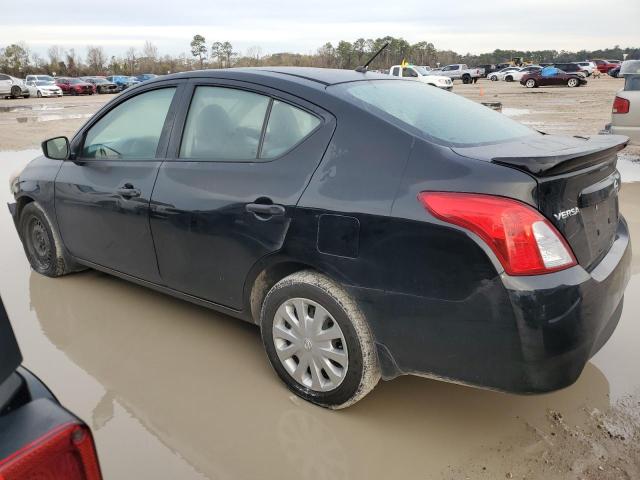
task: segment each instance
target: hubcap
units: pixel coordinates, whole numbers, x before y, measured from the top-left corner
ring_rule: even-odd
[[[288,373],[300,384],[315,391],[325,392],[337,388],[344,380],[348,367],[348,354],[346,342],[341,328],[328,311],[318,303],[305,298],[295,298],[285,301],[276,311],[272,332],[276,352],[281,363]]]

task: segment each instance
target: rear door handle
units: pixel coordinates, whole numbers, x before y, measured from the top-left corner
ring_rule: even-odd
[[[140,197],[141,193],[141,191],[132,185],[128,183],[122,187],[118,189],[117,190],[117,194],[125,198],[127,198]]]
[[[266,204],[250,203],[245,206],[246,211],[257,215],[266,216],[283,216],[286,210],[284,206],[275,204]]]

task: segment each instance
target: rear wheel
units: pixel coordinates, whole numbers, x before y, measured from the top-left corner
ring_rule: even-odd
[[[261,312],[261,327],[262,339],[271,364],[278,375],[292,391],[302,398],[321,406],[335,409],[344,408],[358,401],[374,388],[380,377],[374,341],[365,318],[355,302],[340,285],[324,275],[313,271],[301,271],[284,278],[271,289],[264,300]]]
[[[463,84],[469,84],[471,80],[471,79],[470,75],[466,74],[465,73],[462,77],[462,80]]]
[[[577,87],[579,84],[579,80],[575,78],[569,78],[567,82],[567,86],[573,88],[573,87]]]
[[[40,98],[42,97],[42,94],[38,89],[37,93],[37,97]]]
[[[505,76],[505,81],[510,82],[514,81],[513,80],[513,77],[511,76],[507,76],[506,78]]]
[[[20,87],[16,85],[15,85],[10,89],[11,98],[15,99],[22,95],[22,91]]]
[[[525,86],[528,88],[533,88],[537,86],[536,83],[537,82],[533,79],[529,79],[525,82]]]

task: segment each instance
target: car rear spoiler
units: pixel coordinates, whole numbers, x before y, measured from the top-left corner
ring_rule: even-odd
[[[598,135],[590,137],[569,137],[549,135],[542,135],[504,144],[484,146],[459,148],[452,148],[457,153],[467,157],[476,158],[515,168],[540,177],[558,175],[582,169],[608,161],[615,161],[617,152],[624,148],[629,142],[629,137],[618,135]],[[506,151],[515,153],[506,157],[502,155]]]

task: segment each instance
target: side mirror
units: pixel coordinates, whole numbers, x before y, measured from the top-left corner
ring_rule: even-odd
[[[62,137],[57,137],[46,140],[41,144],[43,153],[45,157],[56,160],[65,160],[69,158],[70,151],[70,147],[68,138],[64,136],[60,136]]]

